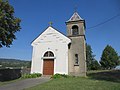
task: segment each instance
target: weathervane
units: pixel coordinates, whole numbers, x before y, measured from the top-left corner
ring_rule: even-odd
[[[51,25],[53,24],[50,20],[49,25],[49,26],[53,26]]]

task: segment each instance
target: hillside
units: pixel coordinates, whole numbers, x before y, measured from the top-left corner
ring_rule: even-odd
[[[22,68],[26,67],[30,68],[31,64],[31,61],[20,60],[16,59],[8,59],[0,58],[0,68],[9,68],[7,67],[19,68],[24,67]]]

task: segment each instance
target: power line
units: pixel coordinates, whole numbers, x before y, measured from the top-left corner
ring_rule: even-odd
[[[86,29],[91,29],[97,27],[106,23],[114,19],[119,16],[120,16],[120,13],[112,17],[105,21],[93,26]]]

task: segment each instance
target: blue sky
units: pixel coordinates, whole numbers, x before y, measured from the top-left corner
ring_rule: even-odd
[[[91,45],[93,52],[96,56],[96,60],[100,60],[101,55],[103,50],[107,44],[111,45],[118,53],[120,56],[120,37],[119,39],[120,33],[120,0],[9,0],[10,4],[14,7],[15,11],[15,16],[20,18],[22,20],[21,25],[21,31],[16,33],[17,38],[18,39],[14,40],[13,45],[9,48],[4,47],[0,49],[0,58],[11,58],[27,60],[31,60],[32,56],[32,49],[31,42],[42,32],[50,25],[48,24],[51,20],[53,23],[53,25],[51,25],[63,33],[66,34],[66,28],[65,21],[66,21],[71,17],[74,12],[74,9],[77,5],[77,11],[82,18],[85,19],[86,23],[86,42]],[[114,16],[116,16],[117,14],[118,16],[103,24],[93,28],[89,28],[108,20]]]

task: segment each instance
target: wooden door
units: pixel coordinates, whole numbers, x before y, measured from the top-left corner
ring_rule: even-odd
[[[44,59],[43,66],[43,75],[53,75],[54,73],[54,59]]]

